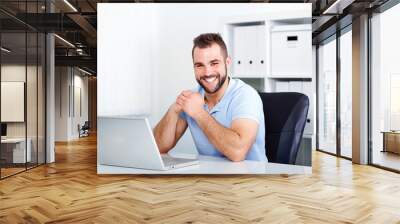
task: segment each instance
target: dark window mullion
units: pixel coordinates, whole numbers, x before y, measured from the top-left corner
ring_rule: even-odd
[[[336,33],[336,152],[337,156],[341,157],[341,106],[340,108],[341,99],[340,94],[341,96],[341,90],[340,86],[341,82],[341,67],[340,60],[341,62],[340,55],[340,39],[341,33],[339,29],[338,29]]]
[[[367,74],[367,105],[368,110],[367,113],[367,117],[368,121],[367,128],[368,135],[367,139],[368,143],[367,147],[368,149],[368,154],[367,156],[368,160],[368,164],[373,164],[373,160],[372,129],[372,82],[371,84],[372,76],[372,59],[371,61],[372,53],[372,29],[371,31],[372,23],[371,24],[372,16],[372,12],[368,12],[367,28],[368,26],[367,35],[367,44],[368,48],[367,59],[367,67],[368,65]]]

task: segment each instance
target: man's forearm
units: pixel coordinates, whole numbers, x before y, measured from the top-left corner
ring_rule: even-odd
[[[228,158],[233,161],[240,161],[244,159],[246,155],[247,150],[243,148],[247,147],[242,143],[242,142],[238,133],[230,129],[225,127],[220,124],[211,116],[205,111],[198,115],[194,118],[199,126],[203,131],[209,140],[216,148],[218,150]]]
[[[162,119],[161,120],[156,126],[153,131],[154,133],[155,139],[161,153],[165,153],[167,152],[174,146],[175,142],[175,137],[177,122],[179,118],[179,115],[170,109],[169,109]]]

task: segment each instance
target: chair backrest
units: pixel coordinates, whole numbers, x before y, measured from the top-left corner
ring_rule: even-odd
[[[89,121],[85,121],[84,126],[83,124],[82,129],[90,129],[90,125]]]
[[[294,92],[277,92],[275,93],[260,93],[263,104],[265,123],[265,130],[266,134],[265,138],[266,150],[266,156],[270,162],[289,164],[295,164],[297,155],[301,142],[307,118],[307,115],[309,107],[309,100],[307,96],[303,94]]]

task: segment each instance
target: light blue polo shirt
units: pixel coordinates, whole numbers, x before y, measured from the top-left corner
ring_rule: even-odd
[[[265,150],[265,131],[263,107],[261,99],[258,93],[250,86],[239,79],[232,79],[231,77],[227,90],[222,98],[210,111],[206,103],[203,108],[213,117],[215,118],[217,122],[227,128],[230,128],[233,120],[240,118],[245,118],[255,120],[258,124],[258,130],[255,142],[251,147],[246,157],[247,160],[267,161]],[[195,120],[184,112],[182,112],[179,116],[187,121],[190,131],[199,154],[213,156],[224,157],[210,142],[199,126],[197,124]],[[204,97],[205,90],[200,86],[194,91],[199,93]]]

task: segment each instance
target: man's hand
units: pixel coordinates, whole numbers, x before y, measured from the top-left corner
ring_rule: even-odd
[[[168,111],[156,126],[153,130],[154,135],[157,145],[159,149],[160,153],[166,153],[173,148],[184,133],[187,128],[187,123],[184,119],[179,117],[179,115],[183,110],[181,105],[175,102],[169,107]],[[176,100],[178,101],[179,96]]]
[[[179,95],[177,99],[176,104],[182,108],[182,110],[190,116],[194,118],[196,117],[204,112],[204,98],[199,93],[193,92],[187,90],[185,91],[184,91]]]
[[[170,106],[170,110],[175,113],[179,115],[179,113],[181,113],[183,111],[182,106],[181,106],[176,102],[174,103]]]

